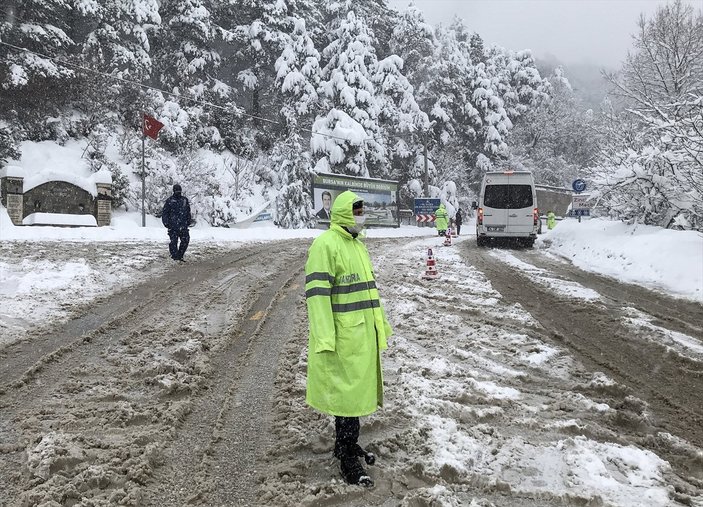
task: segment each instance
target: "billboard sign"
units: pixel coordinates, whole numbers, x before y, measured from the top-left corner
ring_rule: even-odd
[[[336,197],[341,193],[347,190],[353,191],[363,200],[367,226],[384,226],[399,227],[398,212],[398,182],[396,181],[353,177],[324,173],[316,175],[313,179],[313,198],[314,214],[319,223],[330,223],[330,212]]]

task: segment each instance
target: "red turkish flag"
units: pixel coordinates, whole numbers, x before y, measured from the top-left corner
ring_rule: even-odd
[[[143,130],[143,134],[155,140],[157,139],[158,133],[164,124],[152,117],[146,114],[143,114],[143,125],[142,123]]]

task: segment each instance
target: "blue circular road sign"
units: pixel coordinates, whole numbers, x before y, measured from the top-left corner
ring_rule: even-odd
[[[578,193],[579,193],[583,192],[586,188],[586,182],[582,179],[577,179],[573,181],[572,186],[573,190]]]

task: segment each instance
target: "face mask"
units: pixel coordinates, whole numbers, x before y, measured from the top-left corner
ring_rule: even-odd
[[[361,216],[354,216],[355,224],[355,226],[347,228],[352,233],[356,233],[356,234],[360,233],[363,228],[366,218],[365,214]]]

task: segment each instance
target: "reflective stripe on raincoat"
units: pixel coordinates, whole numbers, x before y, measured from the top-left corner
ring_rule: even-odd
[[[440,231],[447,230],[448,226],[448,215],[444,204],[442,203],[439,207],[435,212],[435,223],[436,229]]]
[[[322,412],[337,416],[356,417],[373,413],[383,403],[383,380],[381,366],[380,351],[387,348],[387,339],[392,332],[381,304],[370,259],[365,245],[343,228],[355,226],[352,210],[353,203],[360,200],[353,192],[345,191],[336,198],[333,205],[330,229],[315,239],[309,249],[306,267],[306,295],[309,323],[308,368],[306,401],[312,407]]]

